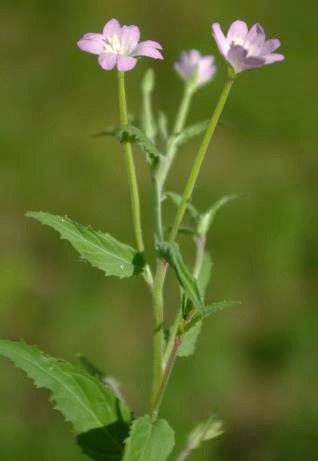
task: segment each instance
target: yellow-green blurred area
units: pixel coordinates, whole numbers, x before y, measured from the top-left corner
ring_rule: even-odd
[[[226,76],[226,68],[210,35],[210,24],[217,20],[226,29],[237,17],[250,23],[261,22],[269,38],[279,37],[287,61],[243,74],[236,83],[196,187],[193,203],[204,210],[224,194],[240,193],[244,196],[228,205],[218,216],[207,241],[215,266],[208,294],[210,300],[239,299],[243,303],[208,320],[193,358],[178,360],[161,412],[176,430],[177,450],[181,448],[193,423],[209,416],[214,410],[225,422],[226,434],[193,453],[191,460],[246,461],[317,461],[318,415],[318,390],[317,221],[317,123],[318,91],[317,3],[313,0],[295,1],[207,0],[136,1],[2,0],[0,8],[1,73],[0,78],[1,207],[0,246],[0,336],[12,339],[22,338],[52,354],[76,362],[80,352],[122,383],[122,390],[138,416],[147,411],[151,373],[151,299],[141,277],[122,281],[105,278],[101,272],[80,261],[75,251],[52,231],[24,217],[25,210],[43,210],[65,215],[110,233],[122,241],[134,245],[126,170],[121,147],[114,139],[96,139],[92,135],[118,122],[115,72],[103,72],[93,57],[76,48],[76,42],[85,32],[99,32],[108,18],[116,17],[123,23],[140,25],[143,39],[159,40],[164,46],[165,62],[143,59],[127,77],[129,111],[140,116],[140,80],[149,65],[156,71],[155,109],[167,112],[172,124],[182,93],[182,85],[172,67],[181,50],[192,48],[217,55],[218,77],[196,94],[188,123],[209,118]],[[36,390],[24,374],[0,359],[0,461],[27,461],[86,460],[75,444],[71,428],[48,402],[48,392]],[[149,174],[143,154],[135,148],[148,253],[153,262],[151,202]],[[169,181],[169,189],[181,193],[199,143],[198,137],[181,149]],[[177,291],[170,273],[166,297],[167,316],[171,319],[176,309]],[[193,242],[184,235],[178,239],[189,264],[193,253]],[[175,209],[165,206],[166,225],[170,225]]]

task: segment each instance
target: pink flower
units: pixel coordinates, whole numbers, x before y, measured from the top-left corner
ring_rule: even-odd
[[[162,47],[158,42],[150,40],[140,42],[140,31],[138,27],[133,25],[129,26],[124,25],[121,27],[120,23],[115,19],[111,19],[104,27],[102,34],[92,33],[85,34],[77,43],[80,49],[93,54],[98,55],[98,61],[101,67],[105,70],[110,70],[117,66],[118,70],[125,72],[134,68],[137,62],[137,57],[142,56],[147,56],[156,59],[164,59],[161,53]]]
[[[182,79],[191,84],[195,87],[199,87],[209,82],[214,76],[216,72],[216,67],[214,63],[215,58],[212,55],[208,56],[202,56],[200,52],[196,50],[191,50],[187,52],[183,51],[181,54],[179,60],[175,64],[175,69]]]
[[[273,39],[265,41],[265,34],[263,29],[259,23],[255,24],[249,31],[246,22],[238,20],[231,25],[226,37],[224,36],[219,23],[212,24],[212,34],[216,42],[220,52],[232,67],[236,73],[246,70],[258,68],[268,64],[284,60],[284,55],[273,52],[282,45],[278,39]]]

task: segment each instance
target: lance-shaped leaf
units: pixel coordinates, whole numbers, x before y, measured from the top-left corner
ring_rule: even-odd
[[[168,199],[177,207],[181,206],[180,205],[182,200],[182,196],[179,194],[172,192],[167,192],[163,198]],[[187,208],[186,210],[189,216],[195,221],[199,219],[200,215],[200,214],[196,209],[191,203],[187,203]]]
[[[149,415],[145,415],[132,423],[129,439],[126,440],[126,446],[123,458],[123,461],[166,461],[172,450],[174,445],[174,431],[166,421],[162,419],[152,423]]]
[[[197,324],[199,322],[218,312],[228,308],[231,307],[236,304],[240,304],[240,302],[238,301],[229,301],[225,300],[223,301],[215,302],[209,305],[205,306],[199,311],[196,312],[185,326],[185,331],[187,332],[192,330]]]
[[[170,150],[173,146],[175,148],[191,139],[191,138],[201,134],[202,133],[207,129],[209,123],[208,119],[207,121],[200,122],[185,128],[185,129],[178,133],[172,136],[169,140],[169,146]]]
[[[211,226],[218,211],[229,202],[239,197],[239,195],[235,194],[234,194],[232,195],[225,196],[220,199],[206,212],[201,215],[200,220],[198,227],[198,233],[201,235],[206,235]]]
[[[184,461],[190,454],[194,450],[200,448],[201,444],[205,441],[211,440],[219,436],[224,433],[223,425],[222,421],[216,419],[215,416],[212,416],[206,421],[198,424],[191,432],[188,437],[186,447],[182,451],[178,457],[176,461]]]
[[[108,234],[97,231],[90,227],[86,227],[66,217],[59,216],[44,212],[28,212],[27,216],[35,219],[42,223],[51,227],[60,233],[62,239],[68,240],[84,260],[88,261],[91,265],[103,271],[106,276],[116,276],[122,278],[129,277],[141,273],[144,267],[144,263],[143,256],[138,251],[131,247],[118,241]]]
[[[211,275],[213,267],[213,262],[209,253],[209,252],[205,251],[199,272],[199,274],[197,280],[198,285],[202,298],[204,298],[208,284],[211,278]]]
[[[197,282],[194,277],[187,268],[182,258],[179,247],[176,243],[160,242],[158,245],[159,254],[162,258],[166,259],[175,272],[180,285],[183,289],[185,294],[191,301],[193,305],[200,315],[200,312],[204,312],[204,305],[198,286]]]
[[[23,370],[34,382],[36,387],[49,389],[52,394],[51,398],[56,404],[56,409],[62,413],[66,420],[72,423],[75,431],[84,432],[97,428],[103,428],[107,431],[106,426],[117,423],[119,421],[130,422],[131,415],[127,405],[119,400],[113,393],[96,378],[81,368],[62,360],[50,356],[34,346],[27,345],[23,342],[18,342],[6,340],[0,340],[0,354],[13,362],[15,366]]]
[[[141,129],[131,124],[128,124],[122,128],[110,128],[105,130],[96,136],[114,136],[121,142],[128,142],[135,143],[139,144],[143,151],[145,151],[152,160],[157,160],[163,155],[156,146],[146,135]]]
[[[194,326],[184,333],[181,345],[178,351],[177,355],[180,357],[187,357],[191,355],[194,353],[197,341],[202,328],[202,321],[198,321]]]

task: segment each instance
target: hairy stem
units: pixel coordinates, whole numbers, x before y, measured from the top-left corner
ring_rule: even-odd
[[[158,393],[160,393],[160,389],[163,378],[163,371],[162,360],[164,347],[163,324],[163,286],[165,274],[166,272],[167,262],[160,259],[154,282],[153,293],[153,324],[154,328],[153,333],[153,373],[152,388],[150,406],[150,411],[154,420],[157,416],[157,410],[156,405]]]
[[[140,205],[139,192],[136,171],[133,155],[131,144],[130,142],[123,142],[124,153],[125,153],[130,186],[131,204],[132,213],[134,230],[138,249],[142,254],[144,251],[144,247],[142,230],[141,219]],[[121,126],[124,127],[128,122],[128,116],[125,87],[124,72],[118,72],[118,92],[120,116]],[[145,277],[148,284],[152,287],[152,276],[148,264],[145,269]]]
[[[172,135],[179,133],[183,129],[189,112],[190,106],[194,92],[193,88],[189,84],[185,86],[184,94],[178,111]],[[166,153],[166,156],[162,160],[158,168],[156,175],[160,191],[162,193],[167,176],[170,170],[176,154],[177,150],[176,146],[171,143],[170,147]]]
[[[187,204],[191,197],[204,159],[210,143],[212,139],[231,89],[235,79],[230,75],[224,87],[211,118],[210,122],[201,144],[185,188],[182,198],[168,241],[174,243],[181,223],[186,212]],[[160,385],[153,386],[151,411],[154,419],[157,417],[162,399],[174,365],[178,349],[173,348],[169,354],[165,359],[166,366],[162,377],[162,381]],[[159,282],[156,289],[161,292],[161,295],[157,297],[162,300],[162,293],[167,267],[167,263],[161,262],[157,268],[156,278]],[[177,325],[174,331],[178,331]]]
[[[231,89],[234,82],[234,78],[229,78],[226,83],[217,104],[202,142],[189,177],[183,194],[181,203],[177,212],[176,218],[169,236],[169,242],[173,242],[175,239],[187,208],[187,204],[192,195],[199,173],[209,145],[219,121],[223,110]]]
[[[174,342],[174,346],[171,352],[162,377],[158,391],[153,402],[152,411],[152,418],[155,420],[157,417],[162,400],[170,378],[176,359],[178,351],[181,345],[182,341],[182,337],[176,336]]]

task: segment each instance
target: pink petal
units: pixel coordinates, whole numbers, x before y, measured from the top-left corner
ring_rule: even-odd
[[[140,43],[146,44],[151,47],[161,50],[163,49],[160,43],[157,42],[152,40],[147,40]]]
[[[260,54],[265,41],[265,34],[263,28],[259,25],[261,24],[255,24],[250,30],[247,35],[245,39],[244,47],[248,50],[248,54],[252,56],[257,56]]]
[[[229,48],[226,39],[222,30],[219,23],[216,23],[212,24],[212,34],[215,40],[221,54],[225,56]]]
[[[103,36],[106,38],[110,38],[114,35],[117,35],[119,38],[121,31],[121,27],[119,22],[115,19],[110,19],[112,20],[108,21],[104,27],[103,32]]]
[[[125,72],[133,69],[135,66],[137,62],[137,59],[131,56],[119,55],[118,58],[117,63],[117,67],[119,71]]]
[[[101,34],[89,33],[83,36],[77,43],[78,47],[83,51],[94,54],[98,55],[103,52],[104,44],[103,37]]]
[[[245,40],[248,30],[247,24],[244,21],[238,20],[234,22],[233,22],[229,29],[227,36],[227,42],[230,44],[234,41],[238,39]]]
[[[265,56],[264,55],[265,63],[267,64],[271,64],[275,62],[283,61],[285,58],[285,56],[281,54],[277,53],[272,53],[272,54]]]
[[[140,31],[138,27],[133,25],[131,26],[124,26],[122,27],[120,40],[122,48],[124,49],[127,54],[130,54],[136,47],[140,39]]]
[[[270,39],[272,40],[265,41],[265,42],[262,48],[261,53],[262,55],[266,55],[270,54],[282,45],[279,39]]]
[[[135,49],[133,53],[133,56],[145,56],[150,57],[156,59],[164,59],[160,51],[151,44],[157,42],[147,41],[143,41],[145,42],[140,42]]]
[[[98,60],[101,67],[105,70],[111,70],[115,67],[117,60],[117,55],[116,55],[112,53],[103,53],[99,56]]]

